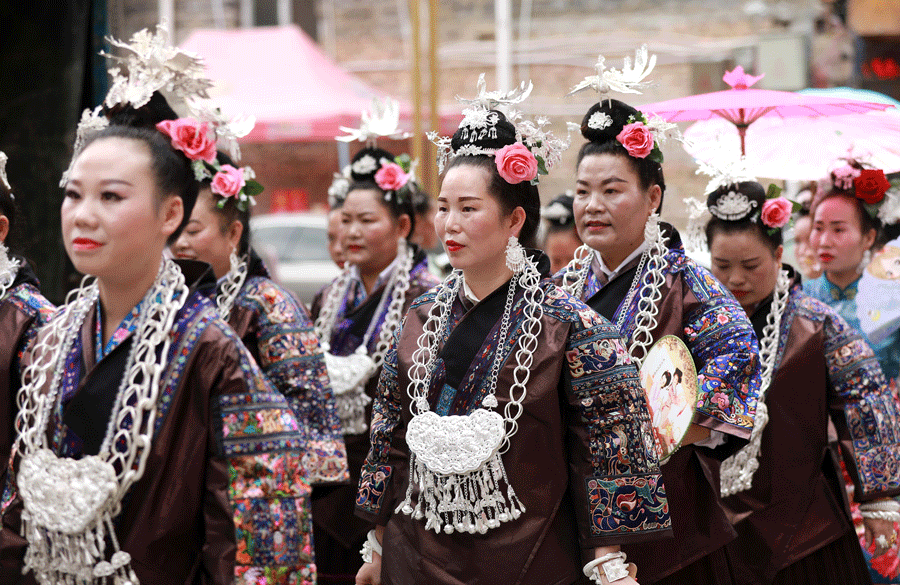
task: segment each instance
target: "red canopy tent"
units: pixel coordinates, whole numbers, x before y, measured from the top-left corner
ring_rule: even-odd
[[[217,83],[210,95],[227,115],[255,115],[257,122],[255,128],[243,141],[250,142],[298,142],[329,141],[341,133],[339,126],[358,127],[361,111],[370,107],[372,98],[385,95],[342,69],[320,50],[314,41],[296,25],[228,30],[195,29],[180,47],[194,52],[204,58],[210,78]],[[401,102],[401,119],[408,128],[412,109],[408,104]],[[451,131],[455,129],[455,120],[451,120]]]

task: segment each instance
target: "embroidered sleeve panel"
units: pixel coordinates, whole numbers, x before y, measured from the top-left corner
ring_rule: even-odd
[[[391,445],[402,413],[401,390],[398,379],[397,352],[398,334],[395,334],[392,346],[386,353],[373,404],[370,432],[371,445],[362,469],[356,504],[356,508],[366,517],[381,525],[385,524],[393,511],[384,504],[390,500],[388,494],[395,465],[391,460]]]
[[[15,305],[18,311],[32,319],[32,320],[20,339],[20,343],[15,356],[16,367],[20,378],[23,370],[22,358],[33,344],[38,332],[50,319],[55,311],[55,306],[46,299],[33,285],[26,283],[18,286],[11,293],[7,300]]]
[[[823,322],[825,341],[824,350],[832,393],[832,414],[842,442],[849,452],[845,457],[846,467],[854,482],[857,501],[900,494],[900,414],[897,403],[884,377],[880,366],[872,350],[859,333],[832,309],[816,299],[803,297],[797,315]]]
[[[615,327],[581,302],[560,291],[554,304],[568,306],[573,319],[566,350],[568,407],[568,445],[570,473],[582,545],[588,547],[658,538],[671,529],[667,500],[661,476],[644,392],[635,367]]]
[[[695,361],[700,387],[696,422],[713,429],[745,439],[749,437],[752,430],[761,381],[758,341],[748,318],[738,303],[707,270],[686,259],[681,271],[688,292],[696,298],[696,304],[685,300],[684,339]]]
[[[221,420],[221,448],[229,467],[229,498],[231,502],[238,549],[237,554],[236,577],[243,580],[249,574],[257,578],[252,582],[267,585],[315,582],[315,569],[311,549],[310,488],[304,463],[305,443],[292,409],[284,396],[272,387],[235,334],[225,325],[219,327],[223,336],[229,340],[233,350],[223,350],[224,372],[217,407]]]
[[[300,425],[307,446],[304,459],[309,471],[309,481],[313,483],[345,482],[349,480],[345,445],[323,354],[310,317],[304,307],[289,293],[268,279],[256,277],[249,280],[241,292],[238,303],[252,309],[257,318],[257,342],[261,368],[268,379],[288,400]]]

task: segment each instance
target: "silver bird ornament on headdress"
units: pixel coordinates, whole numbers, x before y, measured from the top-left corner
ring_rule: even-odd
[[[357,141],[365,142],[370,146],[374,146],[378,138],[388,138],[398,140],[409,138],[412,134],[399,129],[400,107],[398,100],[390,98],[380,99],[376,97],[372,99],[371,109],[361,112],[361,120],[359,128],[339,127],[341,131],[348,135],[336,137],[337,141],[348,142]]]
[[[641,94],[641,90],[652,84],[643,80],[654,70],[656,62],[656,55],[649,55],[647,45],[643,45],[636,51],[633,65],[630,57],[624,57],[622,70],[611,68],[606,68],[604,55],[599,55],[595,68],[598,74],[586,78],[571,89],[567,96],[592,88],[603,96],[614,91],[619,93],[632,94]]]

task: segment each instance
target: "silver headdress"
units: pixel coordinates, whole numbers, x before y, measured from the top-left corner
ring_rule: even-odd
[[[333,180],[327,191],[329,207],[332,209],[341,206],[346,198],[351,182],[351,168],[348,164],[342,171],[334,173]]]
[[[217,144],[228,151],[233,159],[240,160],[240,152],[237,139],[247,135],[256,123],[254,118],[241,116],[228,119],[209,102],[208,90],[214,85],[206,76],[202,59],[198,55],[170,46],[167,28],[157,24],[156,33],[151,33],[147,28],[135,33],[127,43],[107,36],[108,43],[126,52],[124,58],[104,52],[100,53],[121,66],[110,68],[111,85],[103,104],[92,110],[85,110],[78,124],[73,155],[73,162],[81,150],[88,135],[108,126],[108,120],[103,114],[103,107],[112,108],[118,105],[128,105],[138,108],[148,103],[154,93],[158,91],[184,104],[189,115],[203,122],[208,122],[215,132]],[[63,175],[60,185],[65,186],[68,174],[68,169]]]
[[[586,78],[575,86],[567,95],[568,96],[590,88],[601,94],[605,95],[613,91],[620,93],[641,94],[640,90],[649,86],[650,82],[644,81],[654,68],[656,64],[656,55],[649,55],[646,43],[636,50],[633,65],[630,57],[624,58],[622,71],[612,68],[606,68],[604,55],[599,55],[595,68],[598,74]]]
[[[521,103],[532,93],[533,85],[531,81],[522,81],[519,86],[509,92],[493,91],[489,93],[486,89],[485,73],[481,73],[477,82],[478,96],[472,99],[456,96],[457,101],[467,106],[463,110],[463,119],[459,126],[462,139],[469,141],[454,152],[451,145],[452,137],[442,137],[436,132],[429,132],[427,136],[437,146],[438,154],[437,160],[439,173],[443,171],[446,164],[452,156],[494,155],[497,149],[481,147],[477,144],[478,140],[497,138],[496,126],[501,119],[495,110],[504,110],[507,119],[515,128],[517,142],[523,143],[548,168],[560,161],[564,150],[568,148],[570,142],[568,138],[564,139],[557,138],[546,127],[549,123],[549,118],[541,116],[531,120],[524,119],[522,113],[510,107]]]
[[[8,157],[4,152],[0,151],[0,181],[6,189],[11,191],[11,186],[8,181],[6,170],[6,165],[8,161]]]
[[[736,190],[731,190],[717,200],[715,205],[707,207],[706,203],[695,198],[689,198],[684,201],[688,207],[688,221],[684,244],[687,252],[691,254],[702,254],[709,253],[704,228],[712,216],[728,221],[743,219],[752,213],[758,204]],[[698,167],[696,174],[705,174],[711,178],[705,190],[707,196],[720,189],[746,182],[756,181],[756,177],[749,171],[745,158],[734,154],[722,148],[719,156],[709,162],[697,161]]]
[[[374,146],[377,139],[382,137],[399,140],[409,138],[412,134],[399,129],[400,110],[398,101],[391,98],[380,99],[376,97],[372,99],[371,109],[362,112],[360,125],[359,129],[340,126],[340,130],[348,135],[336,137],[337,141],[348,142],[357,141],[365,142],[370,146]]]

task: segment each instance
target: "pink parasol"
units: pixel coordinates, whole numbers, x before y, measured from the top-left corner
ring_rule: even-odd
[[[726,72],[722,79],[733,89],[680,98],[639,106],[639,110],[648,115],[656,115],[669,122],[706,120],[721,117],[735,125],[739,133],[741,144],[741,153],[745,154],[745,136],[748,127],[764,116],[785,118],[807,116],[831,116],[887,109],[888,105],[838,97],[827,97],[772,90],[751,89],[751,86],[764,76],[747,75],[739,65],[735,70]]]

